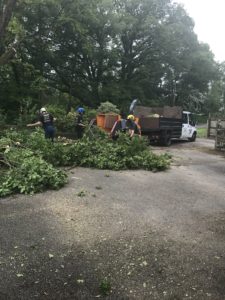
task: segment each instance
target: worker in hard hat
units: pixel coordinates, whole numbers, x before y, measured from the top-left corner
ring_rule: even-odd
[[[126,116],[123,112],[121,115],[121,118],[115,122],[112,128],[110,133],[110,137],[114,140],[116,140],[119,136],[119,132],[121,132],[125,133],[127,130],[126,122],[127,122]]]
[[[75,121],[75,129],[77,134],[77,138],[79,139],[83,137],[83,133],[84,133],[85,126],[83,122],[83,116],[85,112],[85,109],[83,107],[79,107],[77,110],[77,115]]]
[[[37,123],[27,124],[27,128],[28,127],[42,126],[44,130],[45,134],[45,138],[51,139],[52,143],[54,141],[55,131],[55,129],[53,123],[53,122],[57,119],[53,118],[52,114],[48,113],[46,109],[47,108],[42,107],[40,110],[39,117],[39,121],[35,122]]]
[[[135,121],[135,117],[132,115],[128,115],[127,118],[123,115],[121,115],[121,119],[115,122],[115,123],[111,131],[110,136],[115,140],[118,138],[119,134],[119,132],[127,132],[131,139],[134,135],[135,134],[139,134],[137,135],[141,136],[141,131],[139,126]]]
[[[127,127],[130,138],[131,138],[135,135],[133,134],[139,134],[137,135],[141,136],[141,132],[140,127],[135,121],[135,119],[134,115],[131,114],[127,116],[127,118],[126,127]]]

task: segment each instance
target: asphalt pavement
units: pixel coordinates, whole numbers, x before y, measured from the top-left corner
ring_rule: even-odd
[[[70,179],[68,185],[58,191],[49,191],[31,196],[18,195],[0,200],[0,299],[115,299],[171,299],[221,300],[225,299],[225,155],[214,150],[214,141],[204,139],[197,139],[196,143],[180,142],[173,143],[170,148],[152,147],[155,153],[169,152],[173,158],[171,168],[165,172],[154,173],[141,170],[137,171],[123,171],[119,172],[78,168],[69,171]]]

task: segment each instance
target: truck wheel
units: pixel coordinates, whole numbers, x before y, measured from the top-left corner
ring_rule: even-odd
[[[171,136],[164,136],[164,137],[160,139],[160,145],[165,146],[167,147],[171,145]]]
[[[168,147],[169,146],[171,145],[171,138],[172,137],[169,136],[165,137],[164,145]]]
[[[191,138],[187,139],[191,142],[194,142],[196,140],[196,136],[197,136],[196,132],[194,132]]]
[[[168,147],[169,146],[171,145],[171,136],[170,135],[166,135],[168,136],[161,137],[159,141],[159,145]]]

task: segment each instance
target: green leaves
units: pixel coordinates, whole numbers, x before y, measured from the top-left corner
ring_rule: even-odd
[[[0,196],[4,196],[8,195],[12,193],[20,193],[31,194],[42,191],[46,189],[58,189],[64,185],[68,181],[66,180],[67,176],[62,170],[57,170],[51,165],[39,157],[33,157],[24,159],[22,165],[16,167],[11,169],[5,174],[0,190]]]
[[[97,110],[98,113],[114,113],[119,114],[119,110],[116,106],[116,105],[113,104],[108,101],[101,103]]]
[[[0,68],[0,109],[14,122],[20,112],[23,116],[35,107],[37,108],[50,103],[59,103],[65,108],[67,98],[73,99],[74,103],[96,108],[101,102],[107,100],[122,108],[127,106],[132,98],[139,98],[143,104],[154,105],[180,105],[188,109],[200,110],[204,105],[211,82],[220,77],[212,54],[209,47],[198,42],[197,37],[193,30],[194,22],[181,6],[170,0],[128,0],[124,1],[104,0],[81,0],[73,1],[51,0],[25,0],[19,1],[2,45],[0,45],[0,55],[6,51],[5,44],[9,44],[17,35],[19,41],[16,56],[11,63]],[[66,125],[64,121],[59,125]]]
[[[39,132],[36,134],[31,135],[31,139],[29,139],[30,136],[26,133],[23,134],[14,132],[9,132],[7,136],[0,139],[0,158],[2,158],[0,162],[5,169],[5,170],[2,174],[0,181],[0,197],[15,193],[20,193],[31,194],[42,191],[46,189],[58,189],[67,183],[67,175],[61,170],[56,169],[41,157],[42,152],[40,151],[39,146],[36,142],[42,143],[42,151],[47,150],[49,145],[47,145],[45,140],[40,138],[43,134]]]
[[[14,193],[21,193],[30,194],[42,191],[46,189],[57,189],[63,186],[67,181],[67,176],[62,170],[58,170],[54,167],[70,166],[70,165],[113,170],[140,169],[151,170],[153,171],[164,170],[169,167],[170,159],[167,155],[157,155],[151,152],[147,145],[145,140],[138,137],[131,140],[125,135],[121,135],[116,142],[109,139],[106,135],[101,133],[93,139],[86,137],[78,141],[69,140],[66,144],[64,139],[54,143],[49,142],[48,140],[44,139],[42,131],[38,130],[31,134],[23,133],[10,132],[0,139],[0,156],[3,160],[1,162],[5,168],[5,172],[0,178],[0,196],[5,196]]]

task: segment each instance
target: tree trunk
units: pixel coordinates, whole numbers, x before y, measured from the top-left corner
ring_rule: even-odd
[[[13,10],[16,4],[17,0],[8,0],[4,6],[3,4],[2,11],[0,13],[0,39],[1,41],[4,37],[6,32],[6,29],[12,16]]]
[[[3,4],[0,13],[0,36],[1,46],[3,46],[2,40],[3,41],[6,34],[7,27],[9,23],[12,16],[13,10],[15,8],[17,1],[18,0],[7,0],[5,4]],[[16,52],[15,48],[14,47],[10,47],[2,53],[0,53],[0,66],[3,65],[7,64],[14,56]]]

